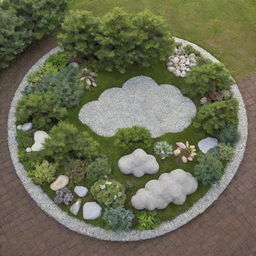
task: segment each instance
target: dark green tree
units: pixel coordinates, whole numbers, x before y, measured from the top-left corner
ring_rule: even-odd
[[[171,55],[174,49],[175,44],[173,39],[169,31],[167,24],[162,16],[155,15],[146,9],[145,11],[139,13],[133,16],[132,20],[133,24],[136,29],[136,45],[134,49],[135,51],[135,62],[140,64],[144,66],[149,66],[152,61],[152,59],[156,59],[164,61]]]
[[[92,13],[85,10],[81,11],[78,10],[74,11],[70,11],[66,17],[62,25],[62,30],[58,37],[60,47],[64,49],[68,53],[72,56],[81,57],[81,58],[85,57],[91,62],[95,61],[96,55],[95,57],[96,52],[99,48],[99,43],[96,38],[98,34],[99,28],[99,19],[95,17]]]
[[[18,53],[22,52],[25,47],[31,42],[31,30],[23,24],[25,21],[23,17],[17,16],[16,12],[13,8],[9,8],[5,9],[0,7],[0,68],[4,68],[7,67],[10,61],[15,58]]]
[[[25,19],[24,27],[32,30],[33,34],[33,38],[38,39],[42,38],[46,34],[48,34],[55,30],[56,27],[60,24],[64,17],[65,11],[67,7],[68,0],[60,0],[56,1],[50,0],[9,0],[4,2],[13,8],[17,11],[17,15]]]

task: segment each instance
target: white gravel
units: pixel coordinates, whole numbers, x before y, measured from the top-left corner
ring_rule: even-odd
[[[68,215],[67,213],[63,211],[44,193],[40,187],[36,185],[26,176],[26,172],[23,166],[18,159],[18,153],[16,137],[16,119],[15,115],[17,103],[22,96],[21,92],[26,87],[28,74],[34,71],[52,54],[56,53],[60,49],[56,48],[51,51],[40,59],[28,72],[22,81],[17,90],[13,99],[9,113],[8,126],[8,141],[11,157],[17,174],[26,190],[44,212],[71,230],[78,232],[78,233],[104,240],[115,241],[132,241],[148,239],[160,236],[164,234],[172,231],[184,225],[205,211],[208,207],[214,203],[226,188],[236,173],[243,158],[247,139],[247,125],[248,127],[246,111],[242,97],[236,84],[234,84],[232,88],[233,93],[239,102],[239,132],[241,133],[241,137],[236,146],[234,158],[228,165],[220,182],[212,187],[205,196],[195,203],[189,210],[178,216],[174,219],[163,223],[154,230],[136,231],[135,230],[117,233],[93,226]],[[210,59],[214,62],[220,62],[210,54],[198,46],[181,39],[175,38],[176,42],[180,42],[185,45],[190,44],[205,57]]]
[[[192,101],[188,98],[183,96],[179,89],[174,86],[166,84],[158,85],[154,80],[149,77],[143,76],[138,76],[128,80],[121,88],[113,88],[105,90],[100,96],[98,100],[87,103],[80,109],[79,118],[81,122],[89,126],[93,131],[102,136],[110,137],[114,135],[119,128],[131,127],[137,125],[145,127],[151,131],[152,137],[157,137],[170,132],[176,133],[182,131],[190,125],[193,117],[196,115],[196,107]]]

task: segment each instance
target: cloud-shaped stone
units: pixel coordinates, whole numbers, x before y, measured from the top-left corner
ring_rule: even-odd
[[[136,193],[131,199],[132,206],[138,210],[145,209],[150,210],[159,209],[163,209],[167,207],[171,202],[177,205],[181,205],[186,201],[186,196],[193,193],[197,190],[198,184],[197,180],[189,173],[181,169],[177,169],[167,173],[161,174],[158,180],[151,180],[145,184],[145,188],[139,189]]]
[[[179,89],[174,86],[167,84],[158,85],[154,80],[149,77],[143,76],[139,76],[130,79],[124,84],[122,88],[113,88],[105,90],[100,96],[98,100],[87,103],[80,109],[79,118],[81,122],[89,126],[93,131],[102,136],[110,137],[114,135],[119,128],[131,127],[135,125],[146,127],[151,131],[153,137],[157,137],[170,132],[180,132],[190,125],[192,119],[196,114],[196,108],[193,102],[188,98],[183,96]]]
[[[128,155],[121,157],[118,162],[118,166],[120,170],[123,174],[132,174],[137,177],[141,177],[145,174],[152,174],[157,173],[159,169],[159,165],[156,160],[156,159],[153,155],[147,154],[144,150],[140,149],[136,149],[134,152]]]

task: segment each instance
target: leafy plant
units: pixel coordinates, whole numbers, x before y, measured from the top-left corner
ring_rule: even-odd
[[[49,183],[53,181],[54,181],[55,177],[56,169],[55,165],[52,164],[47,161],[43,161],[41,164],[37,164],[36,163],[35,168],[33,171],[29,171],[27,174],[33,181],[36,184],[41,185],[45,183]]]
[[[186,84],[188,85],[186,91],[192,96],[197,96],[202,97],[207,95],[210,93],[220,90],[225,89],[229,90],[233,82],[229,72],[225,68],[223,64],[215,63],[210,62],[202,65],[198,65],[194,67],[188,75],[185,80]]]
[[[67,114],[67,110],[61,106],[61,102],[58,96],[51,92],[47,92],[44,94],[40,92],[37,92],[32,94],[23,96],[19,101],[16,110],[17,124],[22,124],[28,122],[33,122],[33,127],[42,130],[48,130],[60,120],[64,118]]]
[[[210,154],[205,154],[207,155],[202,155],[197,159],[198,163],[195,166],[194,171],[194,175],[197,179],[197,180],[202,182],[204,184],[213,184],[219,181],[224,173],[224,169],[223,165],[220,160]]]
[[[97,181],[101,179],[106,179],[111,173],[111,169],[107,158],[97,158],[97,159],[88,166],[87,165],[86,172],[86,179],[87,183],[91,185],[93,184]]]
[[[152,145],[153,140],[152,142],[151,134],[149,130],[143,127],[139,126],[134,126],[130,128],[119,128],[116,134],[115,144],[121,148],[125,148],[123,149],[129,148],[131,151],[138,148],[141,148],[145,150],[149,149]]]
[[[69,178],[69,184],[72,188],[75,185],[83,182],[85,178],[85,172],[86,174],[85,167],[85,162],[81,160],[77,159],[73,159],[75,160],[71,160],[64,168],[65,169],[65,173]]]
[[[201,128],[206,132],[209,134],[213,135],[217,133],[226,127],[230,125],[232,126],[236,126],[238,122],[238,103],[236,99],[229,99],[231,100],[216,102],[212,104],[207,104],[201,107],[193,121],[193,126],[196,128]]]
[[[44,145],[44,149],[43,153],[45,158],[52,162],[56,163],[59,166],[64,166],[68,164],[73,159],[79,159],[83,160],[88,163],[96,159],[99,155],[98,143],[93,140],[86,132],[81,133],[76,127],[68,123],[62,122],[55,126],[51,129],[49,134],[50,138],[45,141]]]
[[[132,225],[132,221],[134,217],[133,213],[129,210],[127,210],[121,206],[116,207],[118,208],[109,208],[105,209],[103,216],[103,219],[107,228],[112,230],[115,231],[126,230],[130,229],[131,225]]]
[[[190,55],[191,54],[195,54],[196,56],[200,56],[200,54],[194,47],[190,45],[186,45],[184,48],[185,55],[186,54]]]
[[[48,74],[36,85],[29,86],[25,92],[25,94],[29,94],[37,92],[43,93],[47,93],[51,92],[58,96],[61,102],[61,106],[69,108],[78,105],[81,97],[84,91],[84,87],[80,80],[80,76],[78,68],[72,66],[68,66],[61,69],[60,73],[54,74]]]
[[[0,68],[4,68],[8,66],[9,62],[14,59],[17,54],[23,51],[23,50],[31,41],[31,30],[27,27],[23,26],[25,21],[23,17],[17,16],[15,9],[9,7],[5,8],[0,8],[0,35],[1,33],[0,40]]]
[[[215,134],[215,135],[218,139],[221,142],[232,147],[237,143],[240,138],[240,135],[236,126],[232,125],[225,126],[222,130]]]
[[[160,156],[161,159],[166,159],[164,158],[168,157],[173,154],[173,149],[172,144],[171,146],[168,142],[164,141],[160,141],[160,142],[155,143],[154,150],[155,154],[159,156]]]
[[[151,230],[155,228],[160,225],[161,221],[158,215],[157,211],[139,211],[136,215],[136,216],[138,220],[138,224],[137,228],[141,230]]]
[[[106,207],[116,207],[124,204],[126,198],[124,186],[118,182],[114,180],[99,180],[92,186],[90,191],[93,197],[97,202]]]

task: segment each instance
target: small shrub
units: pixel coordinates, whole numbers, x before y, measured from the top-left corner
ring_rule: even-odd
[[[234,154],[234,148],[227,145],[223,143],[219,143],[218,146],[208,152],[217,158],[222,161],[230,161]]]
[[[129,210],[127,210],[121,206],[120,206],[116,208],[107,208],[104,212],[103,217],[104,223],[105,221],[106,228],[110,229],[114,231],[127,230],[129,230],[132,224],[132,221],[134,217],[133,213]]]
[[[151,230],[155,228],[160,225],[161,221],[158,215],[157,211],[139,211],[136,215],[136,216],[138,220],[138,224],[137,228],[141,230]]]
[[[58,96],[61,102],[61,106],[69,108],[73,107],[79,104],[80,99],[84,91],[84,87],[79,78],[80,74],[78,68],[70,66],[63,68],[59,73],[55,74],[49,74],[44,77],[37,85],[28,86],[24,94],[29,94],[37,92],[43,93],[47,93],[51,92]]]
[[[69,164],[68,164],[64,167],[65,171],[65,173],[69,178],[69,185],[72,187],[76,186],[75,185],[83,182],[85,178],[85,162],[78,159],[74,159],[76,160],[71,160]]]
[[[92,186],[90,191],[93,197],[97,202],[106,207],[116,207],[124,204],[126,198],[124,186],[118,182],[114,180],[99,180]]]
[[[240,135],[236,126],[229,125],[225,127],[221,130],[221,131],[215,134],[215,135],[218,139],[221,142],[232,147],[237,143],[240,138]]]
[[[221,92],[221,96],[223,100],[227,100],[231,99],[233,95],[231,91],[229,90],[222,90]]]
[[[214,135],[227,126],[231,125],[236,126],[238,122],[238,103],[236,99],[230,99],[232,100],[216,102],[212,104],[208,104],[201,107],[193,121],[193,126],[196,128],[201,128],[206,132],[211,135]]]
[[[198,158],[198,162],[195,167],[194,170],[194,175],[197,179],[197,180],[202,182],[204,184],[213,184],[219,181],[221,178],[224,172],[224,168],[221,162],[215,157],[210,154],[205,154],[207,155],[202,155]]]
[[[155,154],[159,156],[160,156],[161,159],[166,159],[164,158],[168,157],[173,154],[173,149],[172,144],[171,146],[168,142],[164,141],[160,141],[160,142],[155,143],[154,150]]]
[[[196,56],[200,56],[200,54],[195,48],[190,45],[188,45],[184,47],[184,50],[185,54],[191,55],[189,54],[195,54]]]
[[[36,164],[35,168],[33,171],[29,171],[27,174],[33,181],[36,184],[41,185],[45,183],[49,183],[53,181],[54,181],[55,177],[56,169],[54,165],[46,161],[43,161],[42,164]]]
[[[17,124],[22,124],[28,122],[32,122],[34,128],[41,130],[48,130],[60,120],[67,116],[67,110],[61,106],[61,102],[58,96],[52,92],[48,92],[44,94],[37,91],[36,93],[28,95],[23,96],[19,101],[17,107],[16,114],[17,120]]]
[[[186,78],[185,81],[188,86],[187,87],[188,93],[192,96],[197,96],[202,97],[207,95],[210,93],[220,90],[224,89],[228,89],[228,91],[233,83],[233,80],[232,80],[229,72],[225,69],[224,65],[216,63],[209,63],[202,65],[198,65],[193,68]]]
[[[143,127],[138,126],[134,126],[131,128],[122,128],[117,130],[115,144],[121,148],[133,150],[139,148],[141,148],[145,150],[149,149],[152,145],[153,140],[152,142],[151,134],[149,130]]]
[[[46,61],[43,66],[39,68],[35,71],[30,74],[28,78],[28,82],[33,84],[37,84],[43,79],[45,75],[50,74],[56,74],[63,68],[67,65],[68,61],[68,57],[67,53],[61,52],[59,52],[59,53],[51,55]],[[26,88],[28,88],[27,86],[25,89],[25,93],[26,92]]]
[[[106,179],[111,173],[111,169],[109,165],[108,160],[107,158],[97,158],[96,160],[89,165],[86,169],[86,182],[90,185],[94,184],[97,181],[101,179]]]
[[[43,153],[45,158],[52,162],[56,163],[57,165],[62,167],[66,165],[73,159],[79,159],[83,160],[88,163],[96,159],[99,155],[98,143],[93,140],[86,132],[81,133],[76,127],[68,123],[62,122],[55,126],[51,129],[49,134],[50,138],[45,141]]]
[[[28,147],[32,147],[30,146],[34,144],[34,139],[33,137],[35,130],[31,129],[33,130],[25,131],[21,130],[17,130],[16,140],[20,148],[26,149]]]

